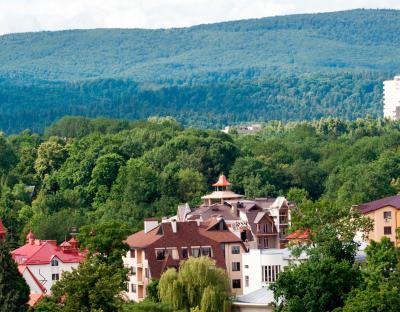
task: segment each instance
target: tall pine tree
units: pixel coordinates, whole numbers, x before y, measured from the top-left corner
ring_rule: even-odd
[[[22,312],[27,311],[28,307],[27,304],[29,297],[30,290],[24,279],[19,273],[17,265],[11,257],[10,253],[5,241],[0,239],[0,312]]]

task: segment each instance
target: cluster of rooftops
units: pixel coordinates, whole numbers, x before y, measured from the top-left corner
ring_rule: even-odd
[[[64,263],[78,263],[82,261],[84,257],[84,253],[80,252],[77,241],[73,236],[69,241],[65,241],[61,244],[57,246],[57,241],[53,240],[44,240],[36,239],[35,235],[30,231],[27,236],[26,241],[27,243],[19,248],[11,252],[13,258],[18,265],[50,264],[53,259],[58,259]]]
[[[253,200],[243,199],[244,195],[237,194],[230,189],[231,184],[223,174],[213,185],[215,191],[202,197],[204,203],[193,208],[186,204],[179,205],[175,216],[161,219],[149,218],[144,220],[144,230],[131,235],[127,238],[126,242],[132,250],[137,249],[145,250],[152,277],[159,278],[167,267],[179,267],[180,261],[192,256],[206,255],[213,257],[219,267],[225,267],[225,257],[222,245],[234,243],[246,250],[255,249],[285,248],[289,240],[305,240],[309,238],[310,230],[298,231],[288,234],[291,218],[291,211],[296,205],[288,201],[284,197],[270,198],[257,198]],[[60,261],[64,263],[79,263],[84,260],[85,252],[80,251],[74,235],[59,245],[53,240],[38,240],[30,230],[26,238],[26,244],[10,253],[18,265],[21,274],[29,273],[41,290],[43,286],[29,268],[32,265],[51,265],[53,261]],[[364,215],[385,207],[400,209],[400,196],[396,195],[356,206]],[[5,239],[6,231],[0,218],[0,240]]]

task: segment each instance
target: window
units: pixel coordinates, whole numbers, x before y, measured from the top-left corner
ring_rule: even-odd
[[[239,279],[233,279],[232,282],[232,288],[235,289],[241,288],[241,280]]]
[[[279,265],[272,265],[268,266],[262,266],[262,281],[266,283],[271,283],[276,281],[278,275],[281,271],[281,266]]]
[[[156,260],[161,260],[165,259],[166,254],[165,253],[165,249],[157,249],[155,250],[156,254]]]
[[[131,275],[136,275],[136,269],[133,265],[130,269]]]
[[[240,254],[240,246],[232,246],[231,250],[232,254]]]
[[[145,278],[149,278],[149,269],[147,268],[145,268]]]
[[[391,219],[391,211],[385,211],[384,214],[384,219]]]
[[[188,251],[186,247],[182,247],[182,257],[183,259],[187,259],[188,257]]]
[[[245,287],[249,287],[249,276],[245,276]]]
[[[207,256],[212,257],[212,251],[211,247],[201,247],[201,250],[202,256]]]
[[[232,262],[232,271],[240,271],[240,262]]]
[[[167,254],[173,258],[171,259],[178,260],[179,260],[179,255],[178,251],[176,247],[170,247],[172,248],[167,248]]]
[[[200,247],[192,247],[192,256],[195,257],[200,257],[201,253],[200,255]]]
[[[130,250],[130,256],[131,258],[135,258],[135,250]]]
[[[392,233],[392,227],[388,226],[385,226],[384,229],[384,235],[391,235]]]
[[[132,293],[136,293],[136,284],[131,284],[131,291]]]
[[[244,268],[248,269],[249,267],[249,265],[244,265]]]
[[[52,280],[54,281],[58,281],[59,279],[59,274],[58,273],[56,274],[52,274]]]
[[[59,264],[58,260],[54,258],[51,260],[51,266],[58,266]]]

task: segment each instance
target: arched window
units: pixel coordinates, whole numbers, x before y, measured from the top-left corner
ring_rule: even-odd
[[[59,264],[58,260],[54,258],[51,260],[51,266],[58,266]]]

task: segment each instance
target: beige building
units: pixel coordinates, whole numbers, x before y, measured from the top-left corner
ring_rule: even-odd
[[[369,240],[380,241],[382,237],[388,237],[396,246],[400,246],[400,240],[396,236],[396,231],[400,225],[400,195],[397,195],[389,197],[362,204],[355,206],[366,216],[372,220],[374,225],[373,229],[368,236]]]

